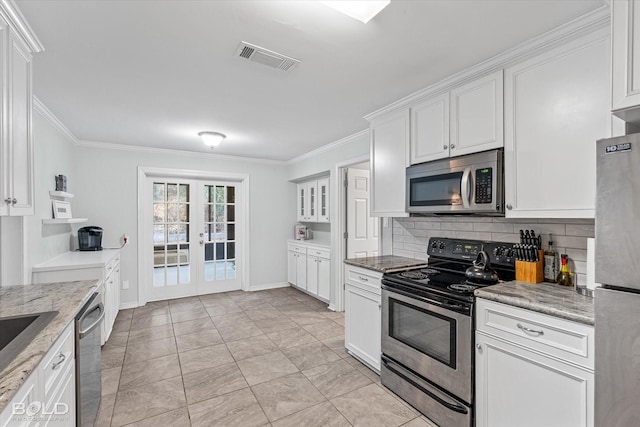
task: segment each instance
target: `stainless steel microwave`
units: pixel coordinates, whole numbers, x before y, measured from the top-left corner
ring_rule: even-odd
[[[406,171],[406,209],[408,213],[437,214],[469,214],[504,215],[504,177],[503,162],[504,154],[502,149],[488,151],[429,162],[408,167]]]

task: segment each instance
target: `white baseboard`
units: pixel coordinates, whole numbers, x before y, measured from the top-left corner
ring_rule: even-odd
[[[254,285],[251,286],[249,290],[250,292],[264,290],[282,288],[288,287],[291,285],[287,282],[277,282],[275,283],[269,283]]]
[[[329,304],[328,309],[332,311],[336,311],[335,312],[339,311],[335,305],[333,304]]]
[[[119,310],[123,310],[128,309],[140,307],[139,306],[137,302],[127,302],[125,303],[121,303],[119,307]]]

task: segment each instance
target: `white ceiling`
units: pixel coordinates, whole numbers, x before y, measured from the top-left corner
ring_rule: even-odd
[[[603,5],[603,0],[392,0],[391,4],[366,25],[313,1],[245,1],[55,0],[18,0],[19,7],[45,47],[45,52],[36,55],[34,69],[35,94],[80,140],[205,152],[209,152],[196,135],[201,130],[224,132],[229,138],[214,151],[221,154],[279,160],[287,160],[367,128],[363,116],[415,91]],[[233,57],[241,40],[302,60],[301,64],[288,73]]]

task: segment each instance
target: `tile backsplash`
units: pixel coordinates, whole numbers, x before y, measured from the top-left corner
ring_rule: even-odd
[[[570,260],[569,266],[577,275],[577,282],[582,285],[586,284],[587,238],[594,237],[594,220],[590,219],[515,219],[476,217],[472,218],[464,217],[412,217],[410,218],[393,218],[393,254],[426,260],[426,246],[430,237],[443,237],[519,243],[519,229],[532,229],[538,234],[542,235],[543,247],[546,248],[551,232],[555,249],[559,253],[566,253]]]

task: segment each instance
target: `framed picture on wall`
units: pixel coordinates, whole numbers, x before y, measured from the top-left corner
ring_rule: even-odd
[[[65,219],[72,218],[71,207],[69,201],[52,200],[53,213],[54,219]]]

